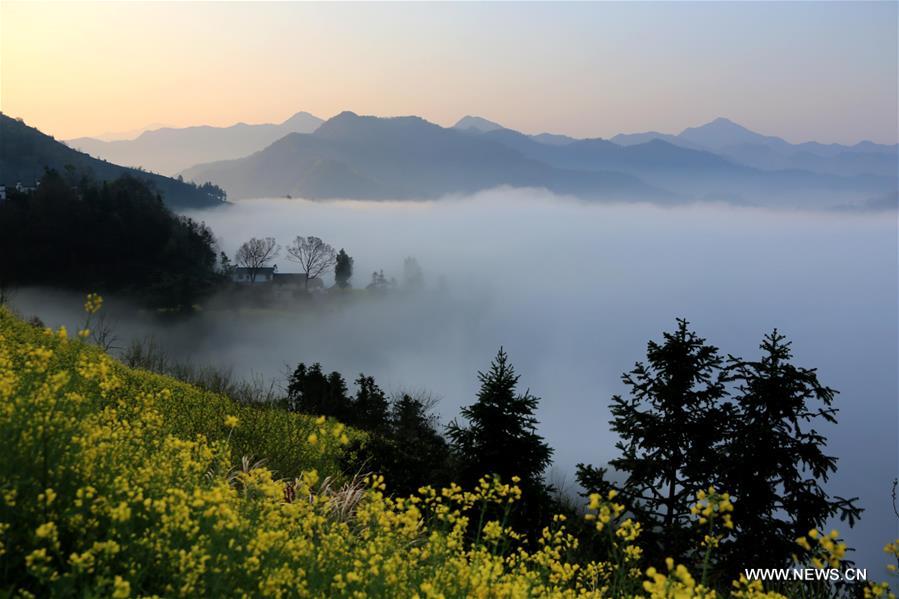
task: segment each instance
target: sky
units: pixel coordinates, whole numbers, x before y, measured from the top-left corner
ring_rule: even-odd
[[[896,143],[897,133],[897,2],[625,3],[273,3],[165,2],[145,3],[17,2],[5,0],[0,3],[0,109],[62,139],[138,129],[152,123],[182,126],[205,124],[222,126],[240,122],[280,122],[301,109],[326,119],[344,110],[383,116],[416,114],[447,127],[466,114],[479,115],[529,133],[552,132],[584,137],[609,137],[617,133],[653,130],[673,133],[723,115],[754,130],[793,141]]]

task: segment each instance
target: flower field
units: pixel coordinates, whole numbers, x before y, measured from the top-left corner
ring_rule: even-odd
[[[539,541],[524,549],[502,518],[483,517],[510,510],[521,493],[515,483],[484,478],[476,490],[424,488],[413,498],[391,497],[382,478],[348,479],[338,471],[342,451],[361,434],[334,422],[263,407],[242,405],[163,376],[127,368],[67,330],[37,329],[0,307],[0,594],[31,596],[520,597],[721,597],[703,584],[704,575],[671,562],[641,569],[640,524],[629,519],[614,497],[591,496],[587,516],[612,549],[609,563],[576,560],[577,539],[566,530],[566,519],[558,515]],[[707,528],[705,546],[697,551],[708,560],[729,527],[730,498],[711,489],[696,502],[697,525]],[[845,548],[834,536],[811,534],[823,561],[839,560]],[[730,597],[783,597],[744,581],[734,584]],[[868,586],[867,596],[887,596],[886,586]],[[85,307],[89,314],[99,309],[99,298],[90,297]]]

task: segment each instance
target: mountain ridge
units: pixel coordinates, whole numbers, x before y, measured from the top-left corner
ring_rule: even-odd
[[[360,199],[395,199],[434,198],[448,194],[473,192],[506,185],[516,187],[544,187],[553,191],[592,198],[607,196],[634,198],[638,196],[672,200],[672,194],[646,184],[635,177],[611,171],[582,172],[556,168],[528,158],[514,149],[497,142],[451,128],[445,128],[415,116],[382,118],[343,112],[324,123],[312,134],[290,134],[262,150],[242,159],[199,165],[183,172],[185,178],[199,177],[214,180],[235,197],[299,195],[316,199],[347,197],[337,191],[340,181],[333,181],[330,188],[322,174],[323,165],[352,174],[357,184],[368,182],[372,187],[353,197]]]
[[[126,140],[104,141],[92,138],[75,138],[66,142],[69,146],[109,161],[130,166],[138,166],[166,174],[173,175],[198,163],[242,157],[266,146],[289,133],[314,131],[324,120],[301,110],[279,124],[250,124],[241,122],[225,127],[202,125],[183,127],[164,127],[144,132],[133,139]]]
[[[123,175],[129,175],[149,182],[160,192],[166,205],[173,209],[209,207],[222,204],[221,200],[188,183],[154,173],[121,166],[95,158],[71,148],[39,130],[0,112],[0,184],[13,185],[18,182],[30,185],[42,176],[45,169],[65,170],[70,165],[82,174],[90,175],[101,181],[113,180]]]
[[[723,155],[704,149],[687,148],[664,139],[652,139],[640,144],[620,145],[605,139],[561,139],[551,143],[507,128],[445,128],[416,116],[380,118],[346,111],[325,122],[313,134],[291,134],[245,159],[199,165],[183,172],[183,176],[210,179],[225,188],[233,198],[286,195],[319,198],[393,199],[432,198],[455,193],[468,193],[496,186],[538,187],[591,200],[610,199],[661,201],[716,199],[741,203],[760,202],[770,205],[839,205],[891,191],[890,178],[881,176],[820,174],[796,168],[769,170],[748,166]],[[714,127],[724,124],[752,141],[754,134],[729,121],[719,121]]]

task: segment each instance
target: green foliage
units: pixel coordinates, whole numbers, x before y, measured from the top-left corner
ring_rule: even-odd
[[[377,433],[372,433],[360,443],[356,451],[349,454],[353,460],[346,465],[353,470],[371,470],[383,474],[389,482],[390,489],[400,495],[414,494],[423,485],[439,487],[447,486],[456,480],[457,469],[453,455],[448,444],[438,431],[435,418],[428,413],[428,406],[420,399],[407,394],[403,394],[391,403],[388,417]],[[357,427],[367,430],[364,423],[357,423]]]
[[[603,562],[583,559],[563,517],[547,518],[536,543],[528,544],[507,519],[522,495],[519,486],[484,477],[470,491],[453,484],[444,489],[424,488],[409,497],[389,497],[383,478],[334,480],[335,466],[345,448],[358,434],[323,418],[313,419],[277,409],[257,410],[161,376],[125,367],[94,347],[58,331],[29,326],[0,307],[0,465],[0,595],[9,596],[76,597],[182,596],[363,597],[642,597],[646,599],[764,599],[849,597],[824,584],[785,585],[785,595],[765,591],[760,583],[738,582],[711,587],[704,566],[695,579],[688,567],[668,559],[644,570],[637,566],[643,529],[611,495],[592,495],[585,519],[614,549]],[[713,490],[696,498],[694,523],[707,530],[704,565],[728,533],[730,513],[738,513],[727,496]],[[816,530],[796,542],[809,548],[812,563],[840,567],[846,548],[836,532],[826,535]],[[398,434],[414,436],[422,425],[423,405],[406,396],[394,404],[389,421]],[[889,597],[887,583],[867,584],[865,597]],[[85,305],[89,314],[99,309],[101,299],[91,295]],[[885,549],[895,558],[899,541]]]
[[[342,376],[336,371],[327,375],[322,372],[321,366],[318,362],[308,367],[304,363],[300,363],[291,375],[288,381],[286,404],[289,410],[300,413],[325,415],[336,418],[346,423],[351,416],[353,411],[351,402],[347,395],[347,386]]]
[[[84,176],[79,179],[72,170],[64,176],[54,170],[44,174],[37,191],[25,194],[13,194],[0,205],[0,253],[5,257],[0,263],[0,279],[9,284],[42,284],[74,288],[124,292],[153,307],[188,309],[219,283],[213,234],[205,225],[171,213],[150,186],[136,178],[124,176],[114,181],[98,183]]]
[[[294,476],[305,469],[316,467],[324,475],[338,475],[342,452],[332,452],[324,455],[317,449],[309,448],[306,442],[308,435],[318,430],[314,418],[306,415],[290,413],[273,405],[238,403],[220,394],[201,390],[171,377],[139,369],[129,368],[112,359],[107,361],[110,374],[121,380],[118,395],[137,397],[143,394],[157,394],[166,389],[157,405],[164,416],[166,431],[181,438],[192,439],[201,434],[209,442],[227,442],[237,461],[243,456],[264,460],[267,466],[283,476]],[[5,345],[13,347],[43,342],[47,336],[45,330],[24,323],[0,306],[0,327]],[[54,352],[54,358],[59,368],[75,369],[78,357],[98,358],[104,354],[94,347],[71,343],[59,343]],[[223,425],[224,418],[230,415],[240,420],[240,426],[232,430]],[[356,431],[349,431],[351,441],[361,439],[364,435]]]
[[[325,375],[318,363],[308,367],[301,362],[289,378],[286,403],[288,409],[309,414],[319,414],[334,418],[369,434],[354,445],[345,464],[347,470],[379,472],[389,480],[391,490],[401,494],[415,493],[422,485],[446,485],[454,480],[454,462],[449,446],[437,430],[435,419],[428,414],[428,406],[421,400],[405,394],[391,402],[372,377],[360,374],[355,381],[356,393],[349,395],[346,383],[338,371]]]
[[[372,377],[360,374],[355,381],[357,389],[355,395],[350,398],[344,378],[337,371],[326,375],[322,372],[321,365],[316,363],[309,367],[301,362],[289,378],[287,392],[286,404],[290,410],[309,414],[322,415],[336,418],[349,425],[373,432],[384,432],[387,427],[389,404],[385,395]]]

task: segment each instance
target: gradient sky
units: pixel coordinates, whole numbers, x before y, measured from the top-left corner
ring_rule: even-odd
[[[466,114],[477,114],[529,133],[547,131],[585,137],[648,130],[676,132],[723,115],[760,132],[800,141],[853,143],[863,139],[895,144],[897,136],[897,2],[629,3],[302,4],[298,3],[146,3],[14,2],[0,1],[0,109],[62,139],[135,129],[157,122],[175,126],[280,121],[303,109],[326,119],[345,109],[384,116],[416,114],[446,126]]]

